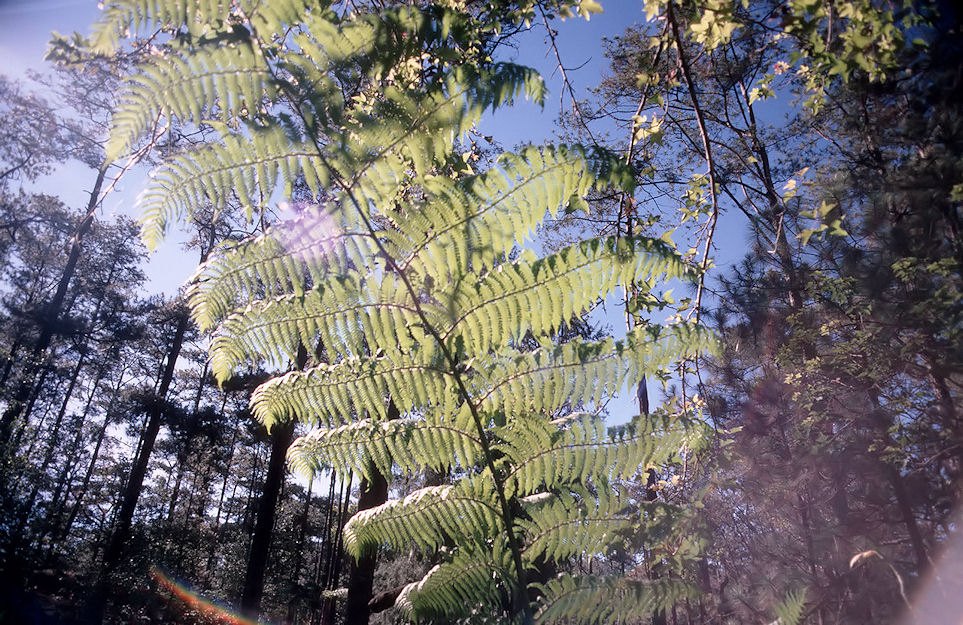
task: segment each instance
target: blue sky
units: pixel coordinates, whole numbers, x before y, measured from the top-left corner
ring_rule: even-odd
[[[8,75],[21,76],[27,68],[40,68],[51,30],[66,33],[78,30],[84,33],[99,14],[97,3],[91,0],[0,0],[0,56],[3,60],[2,72]]]

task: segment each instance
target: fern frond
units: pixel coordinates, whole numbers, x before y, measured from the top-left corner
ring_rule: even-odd
[[[650,279],[657,275],[669,279],[683,278],[691,273],[690,268],[674,250],[660,240],[609,237],[584,241],[553,254],[533,261],[522,259],[517,262],[502,264],[479,280],[470,274],[460,284],[454,295],[451,307],[457,316],[449,334],[463,338],[470,351],[480,353],[521,338],[529,330],[537,335],[557,329],[561,322],[580,315],[593,304],[619,287]]]
[[[112,119],[110,138],[107,148],[107,160],[112,161],[128,153],[138,138],[148,131],[158,118],[177,118],[182,121],[197,123],[215,113],[226,123],[248,109],[256,111],[265,99],[272,99],[276,92],[271,70],[248,42],[230,45],[204,46],[188,55],[169,54],[163,60],[153,59],[132,75],[121,91]]]
[[[188,296],[194,319],[203,330],[208,330],[224,319],[233,311],[259,299],[269,299],[289,294],[302,295],[315,284],[321,284],[330,276],[347,274],[355,267],[363,267],[370,262],[377,248],[372,237],[367,231],[337,218],[338,213],[319,207],[305,212],[297,219],[285,222],[283,228],[275,228],[262,235],[217,252],[199,268],[192,280]]]
[[[536,71],[513,64],[458,62],[482,54],[502,17],[482,25],[468,10],[401,7],[367,15],[344,15],[304,0],[111,0],[98,39],[111,46],[118,32],[158,27],[171,37],[130,78],[118,104],[109,151],[112,157],[129,150],[152,125],[171,120],[216,129],[219,141],[167,158],[140,198],[146,240],[156,244],[169,222],[204,207],[219,211],[241,204],[250,218],[303,179],[318,203],[255,238],[217,250],[198,271],[188,293],[192,314],[204,331],[215,328],[211,346],[214,375],[221,381],[245,361],[283,369],[304,354],[304,347],[331,362],[275,377],[251,394],[252,413],[266,425],[294,419],[317,428],[290,447],[290,463],[304,472],[330,467],[372,478],[431,469],[448,473],[454,485],[430,487],[354,515],[345,528],[345,548],[356,556],[380,547],[403,549],[413,544],[443,561],[397,599],[414,618],[501,617],[532,622],[531,597],[540,597],[540,622],[574,619],[592,623],[642,617],[689,591],[670,579],[650,583],[561,577],[537,588],[525,587],[526,567],[583,553],[603,554],[628,527],[664,538],[673,519],[615,490],[642,466],[667,462],[701,433],[692,422],[655,415],[612,430],[593,414],[549,422],[548,417],[567,404],[597,404],[624,385],[716,344],[709,331],[685,324],[639,328],[621,340],[577,341],[522,354],[517,343],[530,332],[540,340],[622,285],[689,276],[690,267],[662,242],[643,239],[593,239],[539,259],[530,251],[511,264],[504,259],[562,207],[576,207],[592,189],[633,191],[633,173],[615,154],[573,146],[531,148],[501,158],[488,173],[458,178],[454,145],[490,110],[523,96],[542,101],[546,86]],[[562,0],[558,10],[569,13],[575,0]]]
[[[485,88],[451,79],[446,87],[420,96],[392,89],[373,113],[359,116],[335,145],[339,150],[324,150],[295,136],[278,124],[263,128],[248,125],[245,133],[234,133],[221,126],[222,144],[213,144],[172,157],[156,169],[138,200],[144,240],[152,248],[162,240],[168,223],[191,211],[191,207],[211,204],[218,211],[236,198],[249,216],[262,210],[281,183],[288,184],[300,175],[316,196],[336,175],[356,194],[377,209],[391,205],[403,180],[408,177],[408,163],[413,163],[422,174],[449,153],[456,137],[477,123],[486,104],[497,102],[496,95],[506,89],[504,85],[518,79],[520,85],[531,78],[505,63],[480,76]],[[131,96],[129,116],[124,106],[115,113],[113,139],[127,148],[151,121],[153,112],[145,112],[145,103]],[[180,90],[206,89],[202,81],[198,84],[176,83]],[[195,110],[204,100],[188,99]],[[153,97],[151,89],[141,89],[144,98]],[[172,113],[187,115],[192,113],[173,107]],[[200,109],[194,111],[200,121]],[[411,132],[417,128],[426,132]]]
[[[518,155],[504,154],[494,170],[455,182],[440,177],[426,182],[424,187],[430,198],[426,210],[406,214],[397,226],[413,240],[412,252],[400,265],[434,276],[452,275],[459,276],[472,269],[478,271],[491,266],[514,246],[523,244],[549,212],[552,216],[574,196],[582,197],[594,186],[615,186],[631,189],[632,177],[618,158],[604,151],[587,151],[579,146],[526,147]]]
[[[147,185],[137,198],[136,207],[141,214],[142,238],[150,250],[161,242],[169,224],[192,212],[196,206],[211,206],[216,212],[226,209],[231,203],[239,202],[249,218],[267,206],[280,182],[287,184],[300,176],[316,195],[329,183],[329,173],[319,157],[316,148],[293,140],[283,129],[274,126],[264,129],[253,128],[244,135],[222,131],[222,144],[208,144],[201,148],[185,152],[168,159],[154,170]]]
[[[163,30],[169,32],[186,32],[195,37],[200,37],[222,29],[234,19],[246,18],[264,32],[282,32],[283,26],[297,24],[306,17],[306,9],[311,5],[303,0],[273,0],[266,2],[251,0],[111,0],[103,6],[101,17],[94,26],[93,36],[94,52],[108,54],[116,50],[122,37],[132,37],[150,29]]]
[[[387,397],[391,397],[396,404],[410,411],[431,406],[453,413],[459,399],[450,386],[450,373],[433,363],[429,354],[412,354],[394,359],[361,357],[347,358],[334,365],[320,365],[304,371],[293,371],[262,384],[252,394],[250,404],[254,416],[267,426],[293,419],[307,423],[336,427],[358,418],[366,411],[373,412],[383,420],[387,418]],[[413,359],[418,355],[422,360]]]
[[[420,302],[421,313],[400,281],[384,278],[381,282],[363,280],[355,274],[348,273],[341,276],[331,278],[302,295],[292,295],[257,301],[228,317],[218,327],[210,349],[213,374],[220,381],[227,379],[237,365],[246,362],[266,361],[279,366],[286,360],[293,359],[299,345],[322,345],[331,360],[360,355],[370,346],[378,346],[382,354],[398,350],[406,351],[414,347],[414,340],[407,328],[422,323],[419,314],[431,314],[431,305]]]
[[[477,124],[485,111],[521,94],[538,97],[541,92],[541,77],[531,69],[509,63],[498,63],[487,69],[464,67],[454,68],[443,82],[421,94],[389,86],[370,112],[354,111],[341,145],[343,160],[339,170],[352,187],[365,173],[368,166],[388,154],[401,154],[412,167],[419,178],[424,177],[437,164],[446,162],[456,139]]]
[[[583,554],[591,557],[596,554],[604,554],[613,542],[621,539],[620,532],[632,527],[634,520],[623,514],[627,505],[623,499],[624,493],[617,492],[602,482],[593,493],[585,489],[577,489],[577,493],[562,491],[535,505],[526,507],[530,519],[520,518],[518,524],[525,531],[526,545],[524,553],[526,564],[533,565],[541,559],[559,562],[576,555]]]
[[[178,30],[186,26],[225,22],[230,15],[233,3],[231,0],[181,0],[174,2],[167,0],[112,0],[104,5],[101,16],[94,27],[92,38],[95,52],[109,54],[116,50],[122,37],[129,37],[149,27],[156,27],[168,30]]]
[[[495,536],[491,543],[475,546],[472,550],[460,549],[450,561],[435,566],[419,581],[409,584],[403,589],[396,600],[396,606],[402,609],[413,619],[423,618],[449,620],[483,610],[482,606],[496,605],[504,601],[506,580],[512,580],[510,553],[502,536]],[[506,617],[499,622],[511,622]]]
[[[456,486],[447,485],[422,488],[399,500],[392,500],[374,508],[360,511],[349,520],[344,529],[344,543],[346,551],[357,557],[378,546],[404,548],[413,543],[426,552],[436,549],[455,537],[463,541],[466,537],[482,540],[490,536],[498,536],[504,530],[490,486],[483,480],[463,480]]]
[[[448,43],[457,47],[468,43],[463,36],[465,24],[464,17],[453,11],[437,5],[431,5],[424,7],[395,7],[372,14],[363,14],[346,23],[338,23],[323,15],[311,14],[305,22],[303,32],[295,38],[299,51],[299,56],[328,67],[370,74],[376,79],[385,75],[405,58],[420,56],[424,49],[430,49],[451,39]]]
[[[598,404],[604,396],[619,392],[626,379],[635,380],[664,368],[681,358],[714,349],[716,342],[710,331],[693,324],[681,324],[670,326],[652,326],[633,330],[621,341],[606,340],[594,342],[574,341],[551,348],[544,348],[516,356],[493,361],[491,367],[483,372],[484,378],[490,381],[489,388],[477,396],[476,403],[481,410],[488,412],[502,411],[512,414],[531,412],[550,414],[570,403]]]
[[[309,475],[323,468],[334,468],[339,474],[351,471],[370,479],[372,470],[377,470],[382,476],[391,474],[392,466],[396,466],[406,473],[413,474],[428,468],[441,472],[457,466],[467,470],[480,462],[482,446],[475,432],[463,430],[451,424],[427,423],[422,420],[405,419],[379,422],[364,420],[327,430],[316,429],[296,440],[288,451],[288,460],[294,469]]]
[[[537,625],[555,623],[590,625],[642,621],[657,611],[670,609],[672,605],[686,598],[695,596],[697,590],[682,580],[667,578],[645,581],[583,576],[578,578],[567,575],[562,575],[539,587],[542,594],[536,620]]]
[[[806,589],[789,591],[783,601],[778,604],[774,609],[777,616],[776,621],[771,625],[798,625],[801,621],[804,612],[807,599],[807,593]]]
[[[496,448],[511,461],[511,469],[506,478],[506,492],[521,497],[542,488],[552,488],[560,484],[576,484],[600,478],[608,481],[635,473],[641,467],[667,463],[678,454],[684,444],[690,444],[703,434],[699,429],[678,419],[639,416],[624,426],[607,428],[602,417],[588,414],[566,421],[562,429],[544,419],[522,418],[510,423],[500,430],[502,441]]]
[[[277,33],[284,32],[288,26],[298,25],[317,16],[329,14],[327,5],[331,4],[327,0],[313,3],[302,0],[272,0],[268,2],[257,0],[242,0],[239,4],[242,12],[259,33]]]

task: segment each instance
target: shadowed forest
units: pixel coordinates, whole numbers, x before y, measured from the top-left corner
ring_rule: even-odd
[[[0,623],[277,623],[315,625],[395,623],[909,625],[963,623],[963,545],[960,534],[963,451],[963,31],[955,3],[821,0],[650,0],[624,5],[616,0],[357,0],[109,0],[83,35],[52,35],[44,67],[28,79],[0,79]],[[153,294],[147,275],[148,250],[179,245],[186,283],[175,297]],[[555,140],[539,145],[494,129],[524,99],[554,121]],[[624,29],[587,52],[578,30],[603,11],[628,11]],[[604,61],[589,85],[574,65],[589,54]],[[103,207],[124,196],[122,216]],[[549,63],[551,80],[527,65]],[[79,174],[82,189],[63,188]]]

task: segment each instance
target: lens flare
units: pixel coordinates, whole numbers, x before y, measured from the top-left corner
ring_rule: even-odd
[[[308,264],[313,264],[331,262],[333,254],[337,253],[344,234],[328,209],[320,205],[301,203],[285,203],[280,206],[284,211],[292,213],[293,217],[280,223],[281,234],[279,240],[289,254],[299,257]]]
[[[259,621],[253,620],[236,614],[226,607],[220,606],[202,597],[185,586],[169,577],[156,567],[151,567],[150,574],[159,586],[169,592],[188,607],[219,623],[226,625],[264,625]]]

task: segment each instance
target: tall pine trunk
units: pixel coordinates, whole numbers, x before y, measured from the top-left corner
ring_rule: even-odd
[[[78,514],[86,497],[90,483],[113,414],[114,402],[118,396],[123,385],[123,371],[113,388],[111,398],[107,406],[104,417],[104,421],[98,432],[97,439],[81,485],[62,528],[51,544],[51,551],[56,547],[57,542],[61,542],[68,537]],[[66,496],[64,502],[66,506]]]
[[[189,316],[186,309],[180,313],[173,341],[168,353],[166,365],[159,386],[156,399],[149,408],[147,423],[137,454],[124,490],[116,523],[105,552],[100,580],[91,604],[90,614],[92,623],[102,623],[106,604],[106,596],[112,577],[120,561],[129,538],[134,512],[144,484],[149,462],[160,427],[164,404],[174,373],[177,360],[180,354],[185,334],[189,324]]]
[[[370,610],[369,603],[372,598],[374,577],[377,562],[375,553],[369,553],[352,562],[349,575],[345,620],[346,625],[367,625],[370,617]],[[373,476],[370,482],[363,477],[359,489],[358,511],[366,510],[385,503],[388,498],[388,482],[378,471],[373,471]]]
[[[44,310],[44,323],[27,359],[27,363],[12,398],[0,418],[0,460],[5,464],[11,451],[9,443],[14,429],[17,423],[23,416],[33,390],[35,377],[45,359],[45,355],[51,343],[56,325],[61,315],[67,291],[72,280],[82,251],[83,239],[92,226],[99,203],[101,190],[106,174],[106,164],[98,172],[93,189],[90,192],[85,216],[71,238],[67,261],[62,272],[53,297]]]
[[[295,423],[290,421],[275,426],[272,434],[271,453],[262,494],[257,503],[257,514],[241,599],[241,611],[254,620],[258,617],[263,596],[265,576],[280,491],[285,477],[285,467],[287,451],[293,441]]]

